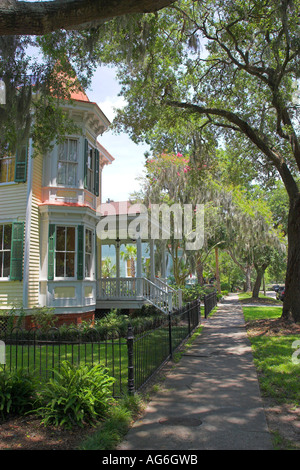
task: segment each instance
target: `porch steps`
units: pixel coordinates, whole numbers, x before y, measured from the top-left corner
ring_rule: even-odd
[[[180,308],[182,304],[182,292],[173,288],[160,278],[156,278],[152,281],[144,277],[136,278],[104,278],[100,280],[99,289],[97,297],[97,308],[140,308],[143,304],[148,303],[153,305],[165,314],[172,312],[175,308]]]

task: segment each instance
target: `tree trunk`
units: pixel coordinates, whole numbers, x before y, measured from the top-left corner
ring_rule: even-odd
[[[249,266],[247,266],[245,270],[246,282],[245,288],[246,292],[251,292],[251,267]]]
[[[198,284],[202,286],[204,285],[203,272],[203,265],[201,261],[202,260],[197,260],[197,262],[196,271]]]
[[[291,319],[296,322],[300,322],[300,196],[298,195],[294,200],[290,202],[289,218],[288,223],[288,257],[284,299],[283,305],[282,318],[287,320]]]
[[[263,278],[266,267],[262,266],[264,267],[255,267],[257,275],[256,278],[252,294],[252,298],[258,298],[262,280]]]
[[[216,277],[217,291],[220,295],[221,293],[220,277],[219,266],[219,257],[218,246],[215,247],[215,251],[216,269]]]

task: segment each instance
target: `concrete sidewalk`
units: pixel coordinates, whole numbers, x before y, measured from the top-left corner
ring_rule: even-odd
[[[229,295],[219,306],[217,313],[207,320],[202,320],[203,330],[201,334],[168,375],[162,388],[148,405],[142,418],[134,423],[118,450],[232,450],[272,450],[272,444],[266,421],[250,344],[247,338],[242,311],[237,295]]]

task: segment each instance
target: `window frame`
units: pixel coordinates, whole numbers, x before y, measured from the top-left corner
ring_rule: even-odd
[[[13,223],[7,222],[2,222],[1,221],[0,226],[2,226],[2,239],[0,241],[0,251],[2,255],[0,262],[0,280],[10,280],[11,266],[11,257],[12,243],[13,227]],[[3,231],[3,227],[5,227],[6,226],[11,226],[10,244],[10,248],[5,250],[4,245],[4,236],[5,228]],[[3,256],[5,252],[9,252],[9,272],[8,276],[3,276],[4,266],[4,256]]]
[[[92,280],[94,277],[94,268],[93,270],[94,264],[94,241],[93,234],[94,234],[93,230],[86,226],[84,228],[84,279]],[[87,232],[90,232],[91,236],[91,251],[87,253],[86,247],[87,249]],[[86,276],[86,267],[87,255],[90,256],[90,274]]]
[[[94,192],[95,178],[95,149],[89,142],[88,146],[87,165],[87,190],[92,193]],[[89,163],[90,161],[91,165],[89,167]]]
[[[15,164],[13,164],[13,168],[10,170],[11,174],[11,179],[8,180],[9,172],[9,164],[6,164],[5,167],[6,175],[6,179],[5,181],[1,181],[0,179],[0,183],[1,185],[15,183],[15,177],[16,159],[16,155],[7,155],[0,157],[0,169],[2,166],[2,161],[4,164],[10,160]]]
[[[54,259],[54,280],[76,280],[77,276],[76,274],[77,260],[77,226],[72,224],[65,224],[67,225],[59,224],[55,224],[55,236]],[[65,242],[64,250],[57,250],[57,232],[58,228],[65,228],[63,229],[74,228],[74,237],[75,245],[74,250],[67,250],[67,230],[65,230]],[[74,276],[66,276],[66,269],[67,267],[66,262],[68,253],[74,253]],[[57,276],[57,253],[64,253],[64,276]]]
[[[66,137],[63,143],[58,145],[57,160],[57,171],[56,178],[57,186],[62,187],[73,188],[77,188],[79,184],[78,174],[79,162],[79,146],[80,146],[78,137]],[[65,177],[67,181],[69,173],[69,167],[71,166],[75,167],[75,180],[74,184],[62,183],[59,182],[59,164],[65,166],[66,170]],[[76,161],[70,160],[69,161],[68,156],[70,155],[69,151],[70,141],[76,141]],[[65,145],[67,142],[67,156],[65,153]],[[60,158],[61,155],[63,155],[63,159]],[[63,145],[63,150],[60,149]]]

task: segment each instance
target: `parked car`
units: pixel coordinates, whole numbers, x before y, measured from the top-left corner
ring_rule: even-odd
[[[282,302],[284,300],[285,290],[285,288],[282,288],[284,289],[280,292],[279,298]]]
[[[273,285],[272,287],[275,292],[277,292],[280,287],[280,285],[276,284],[277,285]]]
[[[276,299],[279,300],[283,300],[284,296],[285,286],[279,286],[278,290],[276,290]]]

